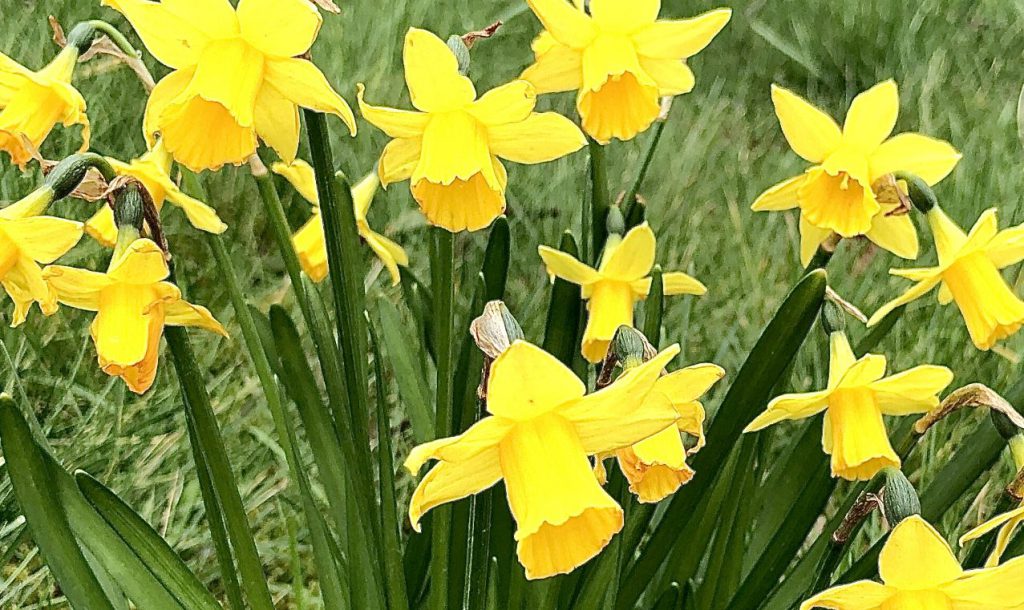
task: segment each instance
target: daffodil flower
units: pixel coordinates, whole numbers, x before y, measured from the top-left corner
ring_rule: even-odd
[[[356,129],[351,109],[312,62],[300,57],[308,52],[323,22],[317,8],[308,0],[240,0],[235,10],[227,0],[195,0],[191,1],[103,0],[104,4],[124,14],[156,59],[174,70],[155,85],[147,104],[143,127],[151,147],[159,131],[167,150],[177,161],[194,171],[218,168],[225,164],[240,164],[257,151],[257,137],[276,150],[284,161],[294,161],[299,139],[299,107],[337,115],[347,124],[353,136]]]
[[[488,91],[478,99],[473,83],[460,73],[457,58],[443,41],[429,31],[413,28],[406,34],[403,54],[406,80],[412,103],[419,112],[373,106],[365,102],[363,85],[358,85],[358,100],[363,117],[392,138],[381,155],[378,170],[383,186],[409,179],[413,196],[430,223],[453,232],[483,229],[505,210],[506,171],[499,158],[518,163],[533,164],[551,161],[580,149],[585,143],[585,137],[570,120],[554,112],[535,113],[536,92],[527,81],[517,80]]]
[[[56,295],[43,279],[43,271],[39,265],[52,263],[78,243],[83,233],[82,224],[74,221],[41,215],[53,198],[53,191],[48,187],[43,187],[17,202],[0,210],[0,283],[14,304],[11,326],[15,327],[23,323],[33,302],[38,303],[40,309],[47,317],[58,310]]]
[[[99,367],[107,374],[120,377],[134,393],[142,394],[152,386],[157,370],[160,339],[165,325],[201,327],[227,337],[226,331],[205,307],[191,304],[183,299],[179,289],[167,280],[169,272],[162,250],[150,239],[136,239],[120,251],[115,251],[108,271],[104,273],[64,266],[49,266],[42,273],[55,292],[59,302],[74,308],[97,312],[90,329],[98,354]]]
[[[322,219],[320,215],[319,200],[313,168],[303,160],[297,160],[290,164],[276,163],[272,164],[272,171],[286,178],[305,200],[313,205],[313,215],[293,236],[293,244],[305,272],[314,282],[320,282],[327,276],[328,268],[326,241]],[[400,282],[399,266],[409,266],[408,255],[400,245],[371,229],[367,220],[367,214],[380,181],[375,174],[370,174],[352,187],[352,196],[358,233],[387,269],[395,286]]]
[[[694,88],[695,77],[685,61],[705,48],[730,20],[731,9],[717,9],[687,20],[657,20],[661,0],[590,0],[588,15],[579,1],[575,7],[564,0],[528,0],[528,4],[545,29],[532,44],[536,60],[520,77],[533,83],[539,93],[578,91],[576,105],[585,131],[598,142],[606,143],[613,138],[628,140],[647,129],[659,115],[659,97],[686,94]]]
[[[57,123],[67,127],[74,125],[82,125],[82,151],[89,149],[90,125],[86,112],[86,103],[83,97],[71,84],[72,74],[78,58],[78,52],[72,45],[64,49],[45,67],[38,71],[31,71],[0,52],[0,150],[7,152],[13,163],[23,168],[40,147]]]
[[[799,610],[822,608],[834,610],[889,610],[962,609],[1009,610],[1024,605],[1024,558],[1017,558],[998,567],[964,571],[947,543],[935,529],[917,514],[905,519],[893,528],[880,554],[878,565],[882,583],[866,580],[838,586],[818,594],[803,603]]]
[[[666,498],[692,479],[695,473],[686,461],[688,456],[700,450],[704,444],[703,424],[705,419],[705,410],[698,399],[715,383],[724,376],[725,371],[715,364],[699,364],[672,372],[659,378],[649,396],[656,400],[669,400],[679,415],[677,422],[654,435],[631,446],[619,449],[612,453],[629,483],[629,490],[635,494],[641,503],[654,503]],[[603,455],[598,457],[595,470],[602,484],[605,478]],[[681,433],[693,436],[697,443],[688,451],[684,446]]]
[[[890,138],[899,111],[899,98],[896,82],[887,80],[854,97],[842,130],[831,117],[791,91],[772,85],[772,98],[783,132],[794,152],[814,165],[800,175],[773,186],[757,198],[751,208],[756,211],[775,211],[800,207],[801,259],[804,265],[809,263],[819,245],[834,233],[846,238],[863,235],[882,248],[904,258],[916,259],[919,247],[917,235],[909,215],[898,213],[896,202],[879,202],[876,190],[878,181],[898,171],[916,174],[930,185],[939,182],[953,170],[961,156],[949,143],[915,133],[903,133]]]
[[[943,304],[955,301],[964,319],[973,342],[980,350],[988,350],[997,342],[1016,333],[1024,322],[1024,303],[1013,292],[998,270],[1024,260],[1024,224],[999,232],[996,210],[991,208],[983,213],[967,236],[937,205],[927,212],[928,221],[935,240],[939,263],[936,267],[909,269],[892,269],[889,273],[918,282],[902,295],[881,307],[868,322],[869,326],[876,324],[889,312],[918,298],[941,284],[937,299]]]
[[[538,250],[550,274],[581,286],[582,297],[587,300],[589,316],[582,343],[582,353],[588,361],[598,363],[604,358],[616,329],[621,325],[633,326],[634,303],[647,298],[651,283],[649,274],[655,262],[656,238],[646,222],[632,229],[622,238],[612,235],[606,244],[599,266],[596,270],[568,254],[543,245]],[[691,294],[702,295],[707,290],[701,282],[682,272],[663,273],[663,290],[665,295]]]
[[[459,436],[436,440],[414,448],[404,465],[414,474],[429,459],[439,460],[414,491],[410,507],[410,522],[418,532],[421,516],[433,507],[484,491],[504,479],[511,512],[517,523],[517,554],[530,580],[570,572],[599,553],[623,526],[623,509],[598,484],[587,456],[626,447],[672,425],[679,416],[668,400],[647,398],[661,371],[680,349],[675,344],[648,362],[624,373],[606,389],[585,396],[586,387],[569,368],[540,348],[519,339],[493,361],[488,382],[487,410],[490,414]]]
[[[1024,504],[1016,509],[1000,514],[970,530],[960,538],[959,542],[962,546],[969,541],[978,539],[998,528],[995,545],[985,564],[989,568],[998,566],[1016,530],[1024,521]]]
[[[849,480],[868,480],[887,465],[898,469],[901,463],[889,440],[882,415],[899,416],[926,412],[939,405],[938,394],[953,380],[953,373],[943,366],[923,365],[886,377],[886,356],[872,354],[856,359],[844,332],[832,332],[830,336],[829,384],[825,390],[807,393],[781,395],[772,400],[765,411],[747,426],[743,432],[754,432],[784,420],[795,420],[810,417],[824,411],[823,448],[831,457],[831,475]]]
[[[191,224],[198,229],[215,234],[223,233],[227,228],[214,209],[205,203],[185,194],[170,177],[170,173],[173,160],[162,141],[158,139],[150,151],[128,163],[109,158],[107,160],[119,175],[130,176],[139,180],[147,190],[159,212],[165,201],[182,209]],[[88,234],[107,247],[113,247],[118,239],[112,208],[104,206],[86,222],[85,229]]]

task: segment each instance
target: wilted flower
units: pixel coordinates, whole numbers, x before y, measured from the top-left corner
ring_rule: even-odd
[[[378,170],[383,186],[410,178],[412,194],[430,223],[453,232],[485,228],[505,210],[506,171],[499,158],[518,163],[533,164],[551,161],[580,149],[585,143],[585,137],[570,120],[554,112],[533,113],[536,100],[535,88],[525,81],[518,80],[490,90],[478,99],[473,83],[460,72],[456,57],[444,42],[428,31],[412,28],[407,33],[403,52],[406,80],[413,106],[422,112],[409,111],[373,106],[363,101],[363,85],[358,86],[358,100],[363,117],[393,138],[381,154]]]
[[[695,76],[684,61],[705,48],[730,20],[731,9],[718,9],[688,20],[657,21],[661,0],[590,0],[588,15],[579,1],[573,7],[565,0],[528,0],[528,4],[545,28],[532,44],[536,59],[520,76],[535,85],[539,94],[578,90],[576,104],[585,131],[598,142],[605,143],[614,138],[627,141],[647,129],[659,114],[659,97],[688,93],[695,85]]]
[[[656,238],[646,222],[632,229],[622,239],[613,234],[608,239],[597,270],[568,254],[542,245],[539,252],[550,274],[581,286],[582,297],[587,300],[589,316],[582,343],[582,352],[589,362],[600,362],[607,353],[609,343],[620,325],[633,326],[633,311],[635,303],[647,298],[652,279],[648,276],[655,262]],[[700,295],[706,293],[706,287],[697,280],[682,272],[670,272],[662,274],[664,295],[691,294]]]

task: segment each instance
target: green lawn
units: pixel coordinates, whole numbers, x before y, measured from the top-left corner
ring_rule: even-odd
[[[698,78],[695,92],[677,99],[642,193],[649,204],[648,218],[659,238],[658,260],[666,269],[690,271],[710,287],[706,297],[674,297],[667,302],[667,340],[683,343],[683,362],[714,361],[734,373],[798,273],[796,213],[751,213],[749,203],[765,188],[802,170],[802,161],[790,151],[773,115],[768,86],[779,82],[841,118],[854,94],[890,76],[900,84],[901,110],[897,131],[919,131],[951,141],[965,155],[955,172],[936,188],[940,201],[955,220],[969,226],[986,207],[998,206],[1003,226],[1024,221],[1016,102],[1024,80],[1020,53],[1024,37],[1024,4],[1018,0],[825,1],[821,0],[737,0],[730,26],[691,63]],[[165,535],[204,579],[214,581],[216,569],[188,447],[176,380],[166,357],[154,389],[140,399],[97,369],[85,313],[67,309],[46,320],[35,311],[24,328],[0,330],[3,388],[35,409],[66,465],[86,469],[117,491]],[[182,286],[193,300],[208,305],[235,336],[229,341],[195,335],[208,383],[276,595],[287,596],[294,583],[289,560],[296,501],[285,491],[285,466],[257,380],[246,359],[230,305],[203,239],[172,209],[165,216]],[[474,48],[471,75],[481,91],[514,78],[530,61],[529,41],[540,27],[521,1],[407,0],[385,3],[342,0],[342,15],[329,15],[312,55],[339,91],[354,107],[356,82],[366,83],[368,101],[408,107],[401,67],[401,36],[413,24],[445,35],[478,29],[500,18],[507,21],[496,37]],[[507,302],[531,339],[541,339],[547,278],[535,247],[556,242],[563,229],[577,230],[587,187],[585,151],[548,165],[509,167],[509,212],[514,243]],[[914,304],[881,348],[896,370],[927,362],[946,365],[956,371],[956,387],[978,380],[1000,391],[1016,380],[1024,334],[1007,341],[1002,355],[976,351],[954,307],[939,308],[931,297]],[[229,226],[228,243],[252,304],[264,309],[274,302],[294,306],[248,170],[240,168],[205,177],[211,200]],[[129,71],[95,62],[81,66],[75,82],[89,103],[94,150],[126,159],[145,150],[140,127],[145,92]],[[32,68],[41,67],[55,52],[46,18],[51,13],[68,29],[78,20],[101,17],[130,32],[118,13],[83,0],[0,0],[0,50]],[[889,266],[912,266],[861,241],[844,242],[830,268],[832,288],[869,313],[910,284],[887,276]],[[0,607],[34,608],[54,597],[54,585],[29,542],[10,548],[18,514],[6,476],[0,479],[0,548],[6,549]],[[404,183],[377,195],[370,223],[408,248],[416,274],[427,276],[425,227]],[[341,137],[341,123],[333,119],[336,161],[351,177],[370,172],[387,138],[360,118],[358,138]],[[928,457],[915,476],[925,480],[981,415],[971,414],[944,423],[928,437]],[[624,189],[634,177],[649,134],[609,147],[613,189]],[[793,385],[802,390],[824,382],[824,335],[815,331],[802,354]],[[39,176],[25,175],[0,161],[0,200],[14,200],[32,190]],[[98,268],[106,264],[106,253],[86,238],[62,263]],[[476,272],[484,235],[462,236],[456,246],[465,253],[464,279]],[[372,266],[368,301],[401,299],[377,264]],[[665,0],[662,16],[690,16],[718,5],[709,2]],[[77,131],[57,132],[43,149],[51,159],[78,147]],[[93,205],[69,200],[53,208],[57,214],[85,219]],[[308,206],[280,183],[297,227]],[[572,97],[556,94],[540,104],[572,115]],[[923,267],[935,260],[926,229],[921,222]],[[403,436],[401,405],[392,391],[393,428]],[[797,428],[783,425],[771,437],[780,449]],[[305,562],[307,533],[299,528],[296,541]],[[706,404],[712,414],[729,378]],[[167,70],[146,58],[157,77]],[[981,506],[963,519],[973,525]],[[1007,276],[1021,288],[1020,273]],[[960,531],[952,520],[943,531]]]

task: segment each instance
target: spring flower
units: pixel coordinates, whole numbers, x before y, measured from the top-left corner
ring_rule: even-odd
[[[198,229],[215,234],[223,233],[227,228],[212,207],[184,193],[170,177],[170,173],[173,160],[163,144],[163,140],[157,140],[153,148],[142,156],[127,163],[108,158],[107,160],[119,175],[130,176],[139,180],[147,190],[158,210],[162,208],[165,201],[182,209],[191,224]],[[113,247],[117,240],[117,232],[112,209],[108,206],[104,206],[86,222],[85,229],[88,234],[107,247]]]
[[[893,269],[890,273],[918,282],[902,295],[886,304],[871,317],[868,326],[876,324],[889,312],[922,296],[939,284],[938,300],[942,305],[955,301],[964,319],[973,342],[980,350],[988,350],[997,342],[1016,333],[1024,322],[1024,303],[1013,292],[998,270],[1024,260],[1024,224],[999,232],[996,210],[991,208],[983,213],[967,236],[937,205],[927,212],[928,221],[935,240],[939,263],[937,267],[908,269]]]
[[[964,609],[1007,610],[1024,605],[1024,558],[1017,558],[998,567],[964,571],[947,543],[935,529],[917,514],[905,519],[893,528],[879,556],[879,573],[882,582],[861,581],[832,588],[816,595],[802,604],[800,610],[823,608],[835,610],[943,610]]]
[[[55,196],[50,187],[42,187],[23,199],[0,210],[0,283],[14,304],[11,327],[17,326],[24,322],[33,302],[38,303],[40,310],[48,316],[56,312],[58,307],[55,295],[43,278],[43,271],[39,265],[52,263],[78,243],[83,233],[82,224],[74,221],[41,215]]]
[[[582,297],[587,300],[589,316],[582,343],[582,353],[589,362],[598,363],[604,358],[616,329],[621,325],[633,326],[633,311],[635,303],[646,298],[650,289],[651,279],[648,275],[654,265],[656,245],[655,235],[646,222],[632,229],[622,239],[612,234],[608,239],[599,265],[596,270],[568,254],[542,245],[538,250],[550,274],[581,286]],[[662,274],[664,295],[690,294],[703,295],[707,288],[697,280],[681,272],[671,272]]]
[[[43,272],[43,276],[56,293],[59,302],[74,308],[97,312],[91,327],[91,335],[96,346],[100,366],[105,373],[122,378],[133,392],[141,394],[150,388],[155,378],[158,361],[160,339],[165,325],[201,327],[227,337],[226,331],[205,307],[191,304],[184,300],[178,288],[167,280],[169,272],[162,250],[150,239],[135,239],[125,247],[116,249],[107,273],[62,266],[49,266]],[[119,245],[127,240],[121,236]]]
[[[412,194],[430,223],[453,232],[485,228],[504,211],[507,173],[499,158],[518,163],[533,164],[551,161],[580,149],[585,143],[585,137],[570,120],[554,112],[533,113],[537,97],[533,86],[521,79],[490,90],[478,99],[473,83],[460,73],[457,58],[443,41],[429,31],[413,28],[407,32],[403,53],[406,80],[413,106],[420,112],[372,106],[363,101],[363,85],[358,85],[358,100],[363,117],[393,138],[381,155],[378,170],[383,186],[410,178]]]
[[[103,4],[121,12],[131,23],[155,59],[174,70],[155,85],[147,104],[144,131],[152,147],[155,133],[161,133],[167,150],[174,159],[195,172],[243,162],[256,151],[258,137],[275,150],[287,162],[294,160],[299,140],[299,107],[338,115],[355,135],[355,122],[350,108],[311,61],[299,57],[308,52],[323,22],[315,6],[307,0],[241,0],[235,10],[227,0],[179,1],[103,0]]]
[[[86,102],[79,92],[71,85],[72,74],[78,58],[78,52],[72,45],[64,49],[44,68],[36,72],[27,69],[0,52],[0,150],[7,152],[13,163],[23,168],[42,144],[57,123],[67,127],[74,125],[82,125],[82,151],[89,148],[90,126],[86,111]]]
[[[695,473],[686,462],[687,457],[700,450],[704,443],[703,423],[705,418],[705,412],[698,398],[726,374],[722,368],[713,364],[698,364],[664,375],[656,381],[651,394],[657,400],[669,400],[681,418],[677,422],[654,435],[631,446],[616,450],[613,454],[617,459],[619,466],[629,482],[629,489],[643,503],[654,503],[666,498],[692,479]],[[696,444],[689,451],[685,448],[680,432],[696,438]],[[607,456],[599,456],[595,469],[602,484],[605,477],[602,459]]]
[[[533,83],[539,93],[578,91],[576,104],[585,131],[598,142],[606,143],[613,138],[628,140],[647,129],[659,115],[659,97],[684,94],[694,89],[695,77],[685,61],[705,48],[730,20],[731,9],[717,9],[688,20],[657,21],[661,0],[590,0],[588,16],[578,1],[576,9],[565,0],[528,0],[528,4],[545,28],[532,44],[536,60],[520,77]]]
[[[327,250],[323,223],[321,218],[313,168],[303,160],[297,160],[290,164],[276,163],[272,164],[272,171],[286,178],[300,194],[304,198],[313,205],[313,216],[292,236],[294,247],[306,274],[317,283],[327,277],[328,267]],[[401,246],[370,228],[366,216],[379,183],[378,176],[371,174],[352,187],[352,196],[358,233],[387,269],[395,286],[400,282],[399,266],[408,266],[408,255]]]
[[[950,173],[962,156],[947,143],[915,133],[903,133],[890,138],[900,108],[896,82],[887,80],[855,96],[842,129],[826,114],[790,91],[773,85],[772,98],[783,132],[793,151],[813,165],[802,174],[775,185],[759,196],[752,206],[754,211],[775,211],[800,207],[801,261],[807,265],[818,246],[834,232],[843,237],[865,236],[879,246],[903,258],[915,259],[918,252],[917,235],[910,217],[897,210],[898,202],[879,201],[879,182],[896,171],[911,172],[932,186]]]
[[[680,351],[675,344],[644,364],[627,371],[608,387],[585,397],[586,387],[573,372],[551,355],[526,341],[517,340],[493,362],[488,382],[487,409],[490,414],[459,436],[437,440],[416,447],[404,464],[414,474],[428,459],[440,460],[421,480],[411,499],[410,521],[418,532],[420,517],[433,507],[478,493],[504,479],[511,511],[517,523],[517,553],[529,579],[543,578],[572,571],[599,553],[623,526],[623,512],[617,503],[598,485],[587,456],[630,445],[673,424],[679,415],[668,400],[645,400],[664,366]]]
[[[959,541],[962,545],[969,541],[975,540],[998,528],[995,545],[985,564],[989,568],[998,566],[1016,530],[1024,521],[1024,505],[996,516],[964,534]]]
[[[852,480],[868,480],[885,466],[900,467],[900,459],[891,446],[882,415],[896,416],[927,412],[939,404],[937,394],[953,380],[953,374],[948,368],[924,364],[886,378],[886,357],[870,353],[859,359],[855,358],[845,333],[833,331],[830,335],[830,357],[828,386],[825,390],[800,394],[785,394],[772,400],[765,411],[747,426],[743,432],[753,432],[784,420],[804,419],[825,411],[822,442],[825,452],[831,454],[831,476]]]

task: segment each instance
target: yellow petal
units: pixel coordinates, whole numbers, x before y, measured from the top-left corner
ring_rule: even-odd
[[[870,240],[880,247],[906,259],[916,259],[919,253],[919,243],[917,234],[910,214],[889,214],[884,210],[872,219],[871,229],[864,235]]]
[[[418,137],[415,138],[397,138],[389,142],[382,152],[378,165],[378,172],[382,186],[386,188],[389,184],[409,179],[412,175],[419,162],[422,145],[422,140]]]
[[[205,307],[187,302],[183,299],[178,299],[165,304],[165,324],[171,326],[181,326],[202,328],[226,337],[228,336],[226,329],[215,319],[210,311]]]
[[[936,184],[948,175],[955,167],[962,155],[947,142],[915,133],[902,133],[882,143],[870,158],[871,174],[874,179],[898,171],[908,172],[917,175],[930,185]]]
[[[941,587],[941,591],[952,600],[955,608],[989,608],[1002,610],[1020,607],[1024,602],[1024,558],[1015,558],[997,567],[969,571],[960,579],[950,584]]]
[[[167,106],[157,123],[157,130],[161,132],[167,149],[173,156],[175,160],[195,172],[218,169],[225,164],[241,165],[256,151],[257,141],[255,128],[240,125],[226,108],[218,103],[207,101],[197,96],[184,101]]]
[[[23,323],[33,302],[37,302],[42,313],[48,316],[57,312],[57,295],[50,285],[46,282],[44,274],[37,263],[25,256],[17,256],[12,264],[3,275],[1,282],[16,306],[12,316],[11,326],[15,327]]]
[[[169,300],[179,298],[181,293],[158,290],[157,285],[135,285],[116,283],[101,291],[98,312],[91,327],[92,334],[102,367],[113,365],[120,367],[129,367],[141,363],[149,352],[151,340],[151,322],[158,322],[162,327],[162,311],[153,305],[163,299]],[[120,372],[106,371],[119,376]]]
[[[497,448],[479,454],[472,459],[456,463],[448,462],[441,462],[434,466],[420,482],[413,494],[410,503],[409,518],[414,531],[421,532],[420,521],[425,513],[435,507],[445,503],[455,501],[486,490],[498,482],[502,476]]]
[[[109,248],[113,248],[116,243],[117,235],[118,231],[114,221],[113,210],[107,205],[102,205],[98,211],[84,224],[84,231],[105,247]]]
[[[489,126],[495,126],[521,122],[530,116],[536,104],[536,91],[530,82],[523,80],[516,80],[486,92],[480,99],[469,105],[468,112],[478,120]]]
[[[600,281],[592,285],[585,285],[584,295],[589,291],[589,298],[587,302],[588,318],[583,337],[582,353],[587,360],[593,363],[600,362],[606,356],[609,343],[618,328],[623,325],[633,326],[633,312],[636,296],[629,283],[614,281]]]
[[[839,388],[854,388],[872,384],[884,377],[886,366],[886,359],[884,355],[867,354],[851,365],[846,371],[842,373],[842,377],[834,387]]]
[[[473,425],[465,432],[458,436],[439,439],[416,446],[402,465],[411,473],[415,474],[428,461],[432,459],[452,463],[471,461],[483,453],[494,450],[516,423],[500,417],[485,417]]]
[[[974,343],[980,350],[988,350],[997,342],[1016,333],[1024,323],[1024,301],[1018,298],[994,265],[982,251],[970,254],[958,260],[942,274],[943,281],[948,287],[964,319]]]
[[[834,587],[816,595],[801,604],[800,610],[811,610],[815,608],[827,608],[831,610],[875,610],[881,607],[896,591],[878,583],[870,581],[860,581],[853,583]]]
[[[695,473],[685,462],[686,454],[679,431],[673,425],[631,447],[616,451],[620,466],[629,483],[629,490],[636,495],[640,503],[654,503],[663,500],[692,479]]]
[[[885,415],[905,415],[925,412],[937,406],[939,402],[937,395],[952,382],[954,375],[948,368],[934,365],[921,365],[882,379],[871,384],[870,388],[874,391],[877,404]]]
[[[145,326],[139,325],[137,329],[135,321],[120,331],[125,332],[132,328],[131,332],[146,333],[145,343],[146,349],[141,359],[132,363],[109,358],[109,347],[100,348],[104,340],[97,336],[97,323],[106,315],[102,306],[91,328],[97,347],[99,365],[104,372],[110,375],[120,377],[131,391],[137,394],[144,394],[152,385],[155,379],[159,361],[159,345],[163,329],[163,314],[161,304],[157,302],[149,307],[147,312],[139,322],[145,321]],[[129,341],[124,337],[119,337],[118,340]],[[166,298],[176,298],[171,295]],[[111,326],[109,322],[104,326]]]
[[[519,122],[487,127],[488,141],[491,153],[497,156],[517,163],[532,164],[547,162],[572,153],[582,148],[586,143],[585,137],[577,126],[568,118],[553,112],[531,113],[527,118]]]
[[[426,128],[430,115],[425,113],[395,109],[370,105],[363,100],[365,88],[361,83],[357,85],[357,99],[362,117],[380,129],[389,136],[393,138],[419,138]]]
[[[831,390],[824,390],[816,392],[797,394],[786,394],[778,396],[769,403],[765,411],[744,428],[744,432],[754,432],[784,420],[795,420],[813,416],[827,408]]]
[[[759,195],[750,208],[755,211],[778,211],[791,209],[798,206],[798,193],[806,176],[802,174],[783,181],[771,187],[760,195]]]
[[[569,254],[547,246],[539,246],[538,251],[547,268],[548,273],[561,278],[569,282],[583,286],[599,281],[600,276],[596,270]]]
[[[844,237],[852,237],[864,234],[871,229],[873,220],[881,210],[870,185],[843,171],[833,173],[819,166],[808,171],[798,193],[802,214],[806,216],[809,222],[818,227],[830,229]]]
[[[494,415],[518,421],[530,419],[583,396],[586,388],[576,375],[556,358],[542,349],[525,341],[517,340],[496,359],[491,367],[488,382],[488,392],[487,411]]]
[[[905,519],[893,528],[886,543],[879,556],[879,574],[886,585],[901,589],[926,589],[935,588],[951,582],[963,575],[963,571],[945,540],[933,527],[916,514]]]
[[[683,59],[694,56],[706,47],[731,19],[732,9],[722,8],[710,11],[691,19],[658,21],[647,26],[632,34],[632,39],[642,57]]]
[[[167,194],[167,201],[184,212],[192,226],[203,231],[214,234],[220,234],[227,230],[227,226],[213,208],[205,203],[186,194],[178,188],[176,184],[166,176],[163,185]]]
[[[147,101],[143,120],[144,136],[146,137],[148,146],[153,147],[157,141],[154,134],[162,131],[163,115],[168,106],[182,94],[192,79],[194,73],[192,69],[173,71],[156,83]]]
[[[839,146],[841,139],[840,129],[832,118],[799,96],[777,85],[772,85],[771,93],[776,113],[784,134],[792,149],[800,156],[812,163],[820,163]]]
[[[114,281],[130,284],[145,285],[163,281],[170,273],[162,251],[159,246],[149,239],[136,239],[119,258],[113,261],[107,274]]]
[[[82,223],[61,218],[45,216],[37,216],[23,219],[1,221],[0,226],[4,232],[17,246],[22,253],[37,262],[45,264],[51,263],[71,249],[80,240],[83,233]]]
[[[292,243],[304,272],[315,282],[322,282],[328,275],[328,264],[325,233],[320,213],[314,213],[312,217],[297,231],[293,234]]]
[[[987,534],[993,530],[999,528],[994,547],[984,566],[990,568],[998,566],[1016,531],[1024,520],[1024,505],[1015,509],[997,516],[969,531],[961,537],[959,542],[962,546],[969,541],[977,539]]]
[[[310,61],[298,58],[272,59],[267,58],[265,79],[285,97],[298,106],[319,112],[333,114],[339,117],[349,129],[350,135],[355,136],[356,132],[355,120],[351,108],[333,89],[323,73]]]
[[[866,152],[874,151],[891,134],[897,119],[899,108],[898,87],[892,79],[882,82],[856,96],[851,104],[843,129],[843,139]]]
[[[367,244],[382,262],[390,274],[393,286],[397,286],[401,279],[399,266],[408,266],[409,262],[408,255],[401,246],[388,238],[371,230],[360,231]]]
[[[577,97],[577,110],[581,116],[584,130],[602,144],[612,139],[629,140],[648,128],[660,113],[658,86],[652,77],[644,71],[634,48],[628,40],[620,36],[601,36],[583,51],[583,85]]]
[[[658,379],[655,384],[655,389],[669,397],[673,404],[680,405],[688,404],[702,396],[718,381],[724,377],[725,371],[719,365],[704,363],[683,368],[663,376]]]
[[[449,184],[439,184],[426,179],[415,182],[412,187],[412,194],[429,222],[453,232],[466,230],[475,231],[489,226],[505,209],[505,200],[504,189],[507,178],[504,168],[498,160],[493,159],[493,170],[500,188],[494,188],[481,173],[475,174],[467,180],[457,178]]]
[[[637,0],[633,2],[624,2],[620,0],[590,0],[589,9],[594,21],[602,30],[628,33],[646,25],[652,24],[657,18],[662,0]]]
[[[1014,264],[1024,259],[1024,225],[1019,225],[999,232],[989,243],[986,249],[987,255],[996,267],[1001,269]]]
[[[285,162],[290,162],[294,160],[298,149],[300,124],[299,115],[297,106],[273,86],[264,82],[256,99],[256,104],[254,114],[254,127],[258,136],[278,153]]]
[[[528,6],[540,21],[546,31],[550,32],[554,39],[564,45],[575,48],[580,49],[588,45],[596,34],[596,28],[590,17],[582,10],[574,7],[564,0],[527,0]]]
[[[663,274],[662,278],[663,282],[663,294],[667,296],[683,294],[698,295],[706,294],[707,290],[706,286],[698,280],[682,272],[668,272]]]
[[[816,226],[807,219],[805,215],[801,213],[799,221],[800,238],[800,256],[801,264],[806,267],[810,263],[821,244],[834,233],[831,229],[823,228]]]
[[[159,2],[144,0],[103,0],[101,4],[109,6],[122,13],[132,25],[151,54],[160,62],[175,69],[196,65],[204,48],[211,40],[227,38],[238,32],[238,23],[233,9],[227,0],[174,0]]]
[[[494,190],[497,186],[491,167],[486,128],[467,113],[461,112],[451,112],[433,115],[423,135],[422,148],[419,162],[412,176],[413,183],[425,179],[431,182],[445,185],[450,184],[456,179],[467,180],[478,174],[482,174],[490,187]]]
[[[242,40],[238,38],[212,41],[204,49],[192,80],[185,95],[198,95],[208,102],[215,102],[224,107],[242,127],[252,127],[257,96],[263,83],[264,75],[264,56]],[[266,74],[268,81],[272,72],[268,64]]]
[[[441,112],[460,109],[469,104],[476,98],[475,88],[468,78],[459,73],[457,60],[454,54],[441,39],[431,32],[416,28],[411,28],[406,35],[403,53],[406,80],[413,106],[422,111],[429,112]]]
[[[829,399],[828,417],[830,426],[823,432],[831,437],[825,449],[832,454],[831,465],[832,476],[839,477],[849,480],[868,480],[887,465],[898,469],[901,461],[891,446],[881,412],[871,391],[862,387],[842,387],[833,391]]]
[[[959,254],[967,241],[967,235],[957,224],[950,219],[940,207],[936,206],[925,213],[935,242],[940,265],[949,266]]]
[[[605,251],[599,270],[603,277],[628,282],[640,279],[648,275],[654,263],[656,246],[656,240],[653,232],[648,224],[645,222],[627,232],[619,244]]]
[[[354,212],[357,223],[365,221],[368,212],[381,181],[376,174],[371,173],[365,176],[358,182],[350,188],[353,201]]]
[[[829,334],[829,364],[828,387],[831,389],[837,387],[843,379],[847,372],[857,361],[856,357],[845,332],[834,332]]]
[[[677,59],[662,59],[648,58],[641,56],[639,60],[642,68],[657,84],[660,96],[672,96],[684,94],[689,92],[695,87],[695,75],[685,62]]]
[[[519,77],[534,85],[537,93],[542,94],[576,90],[582,88],[582,51],[557,42],[549,32],[543,30],[532,45],[536,56],[534,63],[525,69]]]
[[[274,173],[284,177],[299,194],[310,203],[315,206],[320,205],[316,186],[314,170],[310,164],[302,159],[298,159],[289,164],[277,162],[272,164],[271,169]]]
[[[55,292],[58,300],[64,304],[79,309],[90,311],[95,311],[99,309],[101,291],[113,283],[107,275],[89,270],[63,266],[48,266],[43,273],[43,278]]]
[[[1011,521],[1018,520],[1024,518],[1024,505],[1020,507],[998,515],[977,526],[961,536],[958,544],[963,545],[968,542],[978,539],[996,529]]]
[[[241,33],[247,42],[269,56],[288,58],[304,54],[312,45],[322,24],[322,18],[314,5],[306,0],[239,0],[237,12]]]
[[[897,298],[890,301],[877,310],[871,317],[868,322],[867,326],[870,327],[876,324],[890,312],[899,307],[913,301],[922,296],[931,290],[941,281],[941,276],[936,273],[933,277],[919,282]]]

